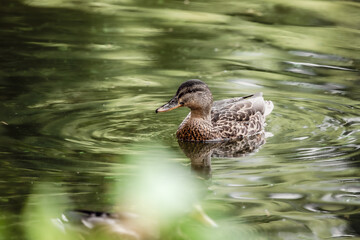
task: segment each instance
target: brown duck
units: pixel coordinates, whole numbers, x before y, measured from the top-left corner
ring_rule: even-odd
[[[181,107],[188,107],[191,111],[180,125],[176,133],[177,137],[183,141],[213,141],[239,139],[256,134],[264,130],[265,120],[265,116],[271,113],[274,104],[270,101],[265,101],[262,96],[262,93],[258,93],[248,96],[222,100],[213,102],[213,98],[210,89],[202,80],[189,80],[181,84],[173,98],[166,104],[156,109],[156,113],[169,111]]]

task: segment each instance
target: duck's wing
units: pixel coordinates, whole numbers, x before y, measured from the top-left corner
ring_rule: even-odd
[[[216,100],[213,104],[212,110],[216,111],[220,111],[230,107],[232,106],[239,105],[247,103],[248,106],[249,102],[251,104],[257,100],[259,100],[259,98],[263,100],[262,93],[263,92],[259,92],[254,94],[242,97],[233,98],[229,99],[225,99],[217,101]]]
[[[258,93],[244,97],[223,100],[214,102],[212,110],[212,124],[216,127],[223,137],[233,138],[240,136],[252,135],[263,130],[264,123],[265,119],[265,115],[269,114],[273,107],[271,101],[264,101],[261,93]]]

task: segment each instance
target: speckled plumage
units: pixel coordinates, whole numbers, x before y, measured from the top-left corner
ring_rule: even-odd
[[[249,96],[222,100],[213,102],[211,93],[207,85],[203,82],[199,80],[190,80],[183,83],[179,88],[175,96],[166,104],[156,110],[156,112],[162,112],[167,111],[184,106],[189,107],[191,111],[178,128],[176,135],[181,141],[207,141],[235,139],[253,135],[263,131],[265,123],[265,116],[269,114],[273,110],[273,105],[271,101],[264,101],[261,93],[257,93]]]

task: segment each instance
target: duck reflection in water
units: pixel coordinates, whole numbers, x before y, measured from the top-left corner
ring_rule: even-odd
[[[190,112],[180,125],[176,133],[180,146],[188,157],[192,160],[192,165],[194,169],[202,169],[208,172],[211,168],[210,163],[211,156],[224,157],[237,157],[252,152],[265,142],[264,135],[265,117],[271,113],[274,107],[272,102],[263,100],[262,93],[253,94],[248,96],[222,100],[214,102],[211,91],[203,81],[194,79],[196,80],[189,80],[181,84],[173,98],[167,103],[157,109],[155,113],[162,112],[166,112],[181,107],[188,107]]]
[[[179,146],[185,154],[191,161],[191,168],[199,175],[207,179],[211,177],[211,157],[220,158],[230,158],[241,157],[249,154],[256,151],[259,147],[265,143],[265,134],[266,133],[262,132],[257,134],[239,139],[235,141],[215,142],[192,142],[178,141]]]

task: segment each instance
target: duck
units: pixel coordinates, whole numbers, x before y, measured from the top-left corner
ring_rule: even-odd
[[[196,79],[192,79],[184,82],[180,85],[174,97],[165,104],[155,110],[156,113],[163,112],[167,112],[182,107],[188,107],[190,112],[180,125],[176,133],[177,138],[181,141],[201,142],[224,141],[240,139],[251,136],[264,131],[265,119],[272,111],[274,107],[272,101],[265,101],[261,92],[242,97],[238,97],[216,101],[213,101],[213,96],[207,84],[200,80]]]
[[[172,223],[169,219],[166,223],[160,224],[160,219],[156,219],[156,215],[152,216],[146,215],[141,215],[135,212],[126,211],[116,212],[107,212],[87,210],[69,210],[62,213],[61,217],[55,218],[51,220],[55,227],[65,234],[65,238],[70,237],[69,239],[100,239],[151,240],[163,239],[162,230]],[[179,216],[179,219],[195,222],[208,229],[218,228],[217,223],[207,215],[200,204],[197,203],[192,205],[191,211],[183,216]]]

